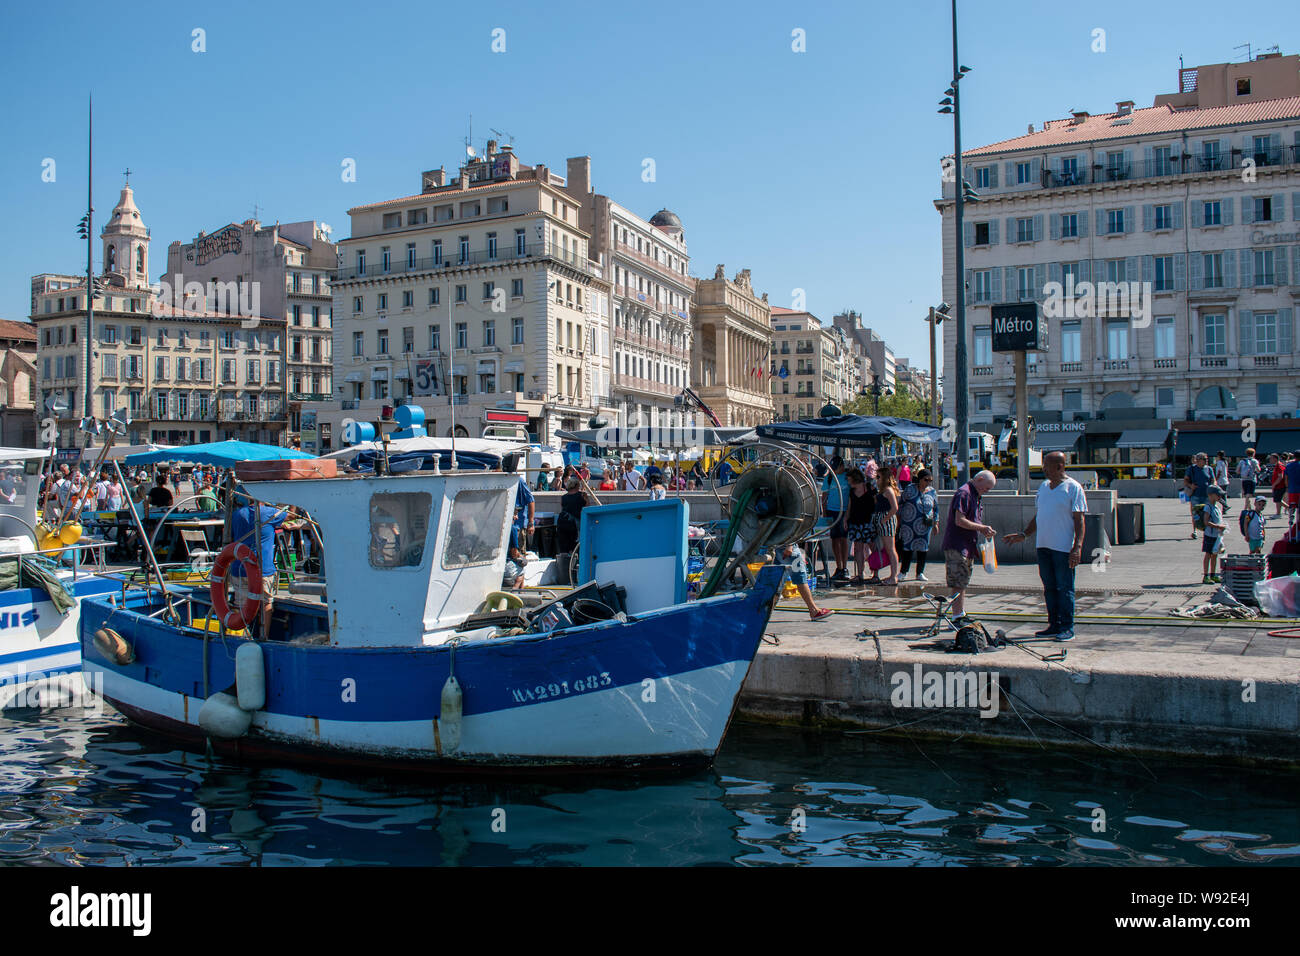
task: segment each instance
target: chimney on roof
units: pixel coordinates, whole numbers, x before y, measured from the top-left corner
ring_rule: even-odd
[[[496,154],[497,148],[497,142],[493,139],[486,140],[486,156],[489,158]]]
[[[445,166],[435,170],[429,170],[422,173],[422,192],[428,192],[446,185],[446,175]]]
[[[1071,125],[1077,125],[1082,123],[1089,117],[1089,113],[1086,111],[1072,111],[1071,115],[1072,115]]]
[[[581,201],[592,192],[591,183],[591,158],[588,156],[567,158],[566,167],[566,190]]]
[[[1032,135],[1035,131],[1034,124],[1032,122],[1028,124],[1027,133]]]
[[[1124,101],[1117,101],[1117,111],[1120,116],[1128,115],[1132,112],[1134,105],[1134,101],[1130,100],[1126,100]]]

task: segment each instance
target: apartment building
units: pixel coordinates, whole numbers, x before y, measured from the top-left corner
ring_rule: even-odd
[[[397,401],[422,405],[430,434],[480,435],[486,408],[505,407],[527,412],[529,434],[549,444],[558,430],[583,428],[594,414],[615,414],[603,369],[609,368],[609,289],[600,262],[589,257],[589,234],[580,226],[580,206],[564,188],[565,180],[543,165],[523,166],[510,148],[488,141],[484,156],[472,158],[449,183],[444,168],[422,172],[420,193],[351,208],[351,235],[339,243],[339,265],[333,282],[334,386],[343,404],[314,406],[322,423],[336,429],[345,417],[369,421]]]
[[[773,336],[772,313],[767,294],[757,295],[753,289],[750,269],[740,270],[733,279],[726,279],[724,265],[718,265],[712,279],[697,279],[692,310],[693,342],[691,376],[696,392],[715,414],[723,426],[749,426],[773,422],[774,409],[770,378]]]
[[[565,190],[579,206],[581,228],[591,237],[588,251],[593,261],[604,261],[611,286],[609,402],[617,408],[617,424],[636,426],[680,427],[691,422],[692,416],[674,401],[690,382],[691,352],[694,339],[690,310],[696,282],[688,273],[689,259],[681,219],[665,208],[647,220],[592,189],[590,157],[568,158]]]
[[[769,358],[769,385],[776,421],[786,421],[817,417],[825,405],[832,404],[841,407],[855,396],[852,390],[852,351],[842,330],[823,327],[819,319],[809,312],[792,310],[773,306],[771,310],[773,337]]]
[[[32,320],[37,336],[37,382],[42,416],[50,400],[58,409],[59,447],[70,450],[83,444],[76,427],[83,415],[88,361],[93,415],[103,418],[124,407],[133,419],[127,435],[131,443],[150,441],[175,444],[234,439],[280,444],[284,438],[283,318],[261,316],[255,329],[243,328],[249,317],[207,310],[205,297],[195,296],[178,305],[163,301],[148,280],[149,231],[143,224],[130,187],[126,185],[101,236],[104,268],[95,293],[95,342],[86,342],[86,277],[47,273],[32,277]]]
[[[873,374],[880,376],[880,387],[897,390],[896,360],[894,352],[881,335],[864,325],[860,314],[851,309],[832,317],[832,326],[842,329],[853,341],[857,343],[867,356],[872,370],[865,378],[865,383],[871,386]]]
[[[1149,435],[1144,446],[1125,439],[1125,423],[1224,420],[1219,433],[1204,426],[1186,430],[1208,445],[1236,433],[1234,450],[1241,444],[1237,420],[1293,417],[1300,408],[1294,318],[1300,250],[1300,57],[1271,54],[1242,63],[1218,64],[1179,70],[1177,93],[1157,95],[1152,107],[1138,109],[1130,99],[1099,115],[1080,110],[1020,136],[963,153],[963,174],[981,198],[965,207],[963,233],[955,236],[951,182],[936,203],[943,223],[945,299],[955,301],[956,282],[964,283],[967,308],[971,428],[988,431],[1015,412],[1011,356],[991,352],[991,305],[1012,302],[1036,302],[1049,324],[1048,351],[1029,354],[1029,410],[1039,422],[1084,422],[1059,443],[1065,450],[1094,460],[1141,461],[1165,440]],[[944,322],[945,415],[954,415],[955,321]],[[1260,450],[1293,440],[1272,427]],[[964,275],[953,274],[957,241],[964,245]],[[1196,451],[1180,435],[1178,455]]]
[[[167,273],[163,276],[164,294],[181,295],[187,282],[201,283],[208,311],[231,311],[222,300],[222,291],[230,287],[242,310],[251,314],[282,317],[285,329],[280,360],[285,373],[282,382],[287,391],[287,442],[297,441],[303,403],[334,401],[332,378],[332,294],[329,277],[338,264],[336,247],[319,221],[308,221],[262,226],[256,219],[249,219],[239,223],[229,223],[210,233],[200,233],[191,243],[172,242],[168,248]]]
[[[26,322],[0,320],[0,445],[7,447],[36,447],[37,440],[35,407],[37,375],[36,370],[37,334],[34,326]]]

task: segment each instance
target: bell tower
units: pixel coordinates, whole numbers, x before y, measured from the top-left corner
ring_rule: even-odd
[[[110,283],[130,289],[148,289],[148,258],[149,230],[144,226],[129,183],[130,169],[124,174],[128,177],[111,217],[101,233],[103,245],[103,270]]]

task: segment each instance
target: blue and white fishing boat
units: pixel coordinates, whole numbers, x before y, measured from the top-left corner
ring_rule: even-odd
[[[0,448],[0,563],[11,570],[0,577],[5,584],[0,593],[0,707],[42,707],[74,702],[82,695],[79,620],[82,600],[120,589],[121,581],[87,572],[83,566],[93,545],[73,540],[57,556],[68,560],[40,562],[42,569],[38,576],[32,559],[39,550],[37,510],[42,467],[51,454],[48,449]],[[49,587],[61,587],[72,602],[56,601]]]
[[[492,612],[502,586],[518,477],[495,471],[457,471],[246,482],[247,493],[262,501],[298,505],[322,528],[325,594],[277,596],[270,632],[257,640],[230,637],[191,625],[208,617],[212,595],[202,588],[134,591],[89,600],[82,614],[81,637],[87,681],[132,722],[196,746],[209,740],[216,751],[245,758],[454,772],[669,767],[710,763],[721,744],[764,631],[784,570],[766,567],[751,588],[688,603],[685,589],[686,505],[677,500],[587,508],[582,519],[585,591],[575,591],[546,606]]]

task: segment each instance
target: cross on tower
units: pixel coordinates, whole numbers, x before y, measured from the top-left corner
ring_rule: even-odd
[[[129,177],[133,171],[129,167],[124,171],[124,175],[126,179],[127,184],[129,184]]]

